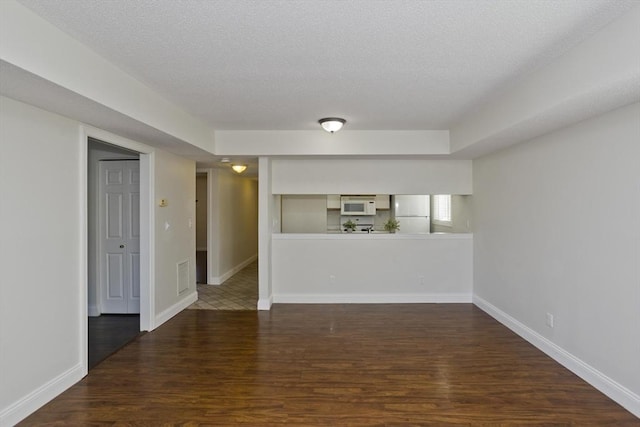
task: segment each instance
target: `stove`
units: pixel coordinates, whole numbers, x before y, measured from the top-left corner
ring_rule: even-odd
[[[356,229],[351,233],[362,234],[366,234],[373,230],[374,226],[374,216],[340,216],[340,223],[341,227],[340,229],[342,233],[347,233],[347,229],[342,225],[349,220],[353,221],[357,224]]]

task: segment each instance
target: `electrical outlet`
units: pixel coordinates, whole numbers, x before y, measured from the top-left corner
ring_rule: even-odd
[[[329,282],[331,285],[335,285],[336,283],[336,276],[334,275],[330,275],[329,278]]]
[[[546,313],[546,323],[549,328],[553,328],[554,326],[554,316],[550,313]]]

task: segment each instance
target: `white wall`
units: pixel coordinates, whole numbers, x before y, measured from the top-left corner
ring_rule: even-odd
[[[462,160],[375,160],[353,159],[326,160],[308,159],[301,160],[285,159],[273,159],[273,177],[272,190],[273,194],[472,194],[472,161]]]
[[[85,214],[87,203],[87,142],[80,123],[4,97],[0,97],[0,229],[2,233],[0,254],[0,425],[14,424],[86,375],[87,250]],[[195,233],[188,229],[188,218],[194,218],[195,176],[195,163],[131,141],[129,148],[150,153],[153,179],[151,193],[169,200],[168,208],[155,207],[149,216],[156,229],[151,237],[152,281],[156,297],[151,306],[152,326],[158,326],[196,298],[194,269],[188,291],[176,295],[176,263],[187,259],[195,266]],[[173,226],[168,233],[162,226],[166,220]],[[108,134],[101,138],[110,142]]]
[[[440,155],[449,153],[449,130],[374,130],[350,130],[346,129],[334,134],[321,131],[319,124],[316,130],[304,131],[247,131],[219,130],[215,131],[215,150],[217,155],[234,156],[242,155],[257,156],[322,155],[353,155],[357,156],[372,155]]]
[[[414,235],[390,234],[370,235],[364,234],[350,235],[338,234],[316,235],[274,234],[272,244],[273,294],[274,302],[299,303],[379,303],[470,302],[472,289],[473,242],[470,234],[446,235]]]
[[[577,122],[638,101],[640,97],[640,63],[637,56],[640,45],[640,5],[637,5],[619,18],[563,55],[548,64],[525,75],[517,82],[496,92],[491,102],[486,102],[451,127],[451,152],[474,157],[530,139]]]
[[[640,416],[640,104],[637,103],[533,140],[481,158],[474,161],[474,293],[480,305],[555,356],[594,385]],[[554,315],[555,328],[545,326],[546,313]]]
[[[197,299],[195,265],[195,162],[157,149],[155,153],[154,179],[155,197],[155,255],[155,300],[156,326],[167,320]],[[177,280],[177,265],[185,261],[189,263],[189,283],[185,290],[179,292]],[[158,201],[166,198],[168,206],[160,207]]]
[[[84,280],[81,263],[83,258],[81,246],[82,206],[80,194],[80,181],[82,161],[78,123],[0,96],[0,228],[1,232],[0,249],[0,424],[11,424],[12,406],[19,403],[32,410],[40,406],[43,399],[36,396],[33,401],[28,398],[42,385],[63,390],[83,376],[80,336],[84,331],[79,314],[80,303],[86,307],[86,292],[81,290]]]
[[[212,229],[210,235],[212,248],[211,261],[208,283],[213,284],[220,284],[247,265],[256,259],[258,250],[258,184],[256,180],[238,175],[228,170],[218,169],[210,169],[211,188],[210,201],[209,205],[212,211]]]
[[[271,191],[272,185],[272,160],[267,157],[259,157],[259,173],[258,196],[259,227],[258,242],[258,281],[259,283],[258,310],[269,310],[273,302],[272,287],[272,234],[280,234],[281,200],[280,196],[273,195]]]

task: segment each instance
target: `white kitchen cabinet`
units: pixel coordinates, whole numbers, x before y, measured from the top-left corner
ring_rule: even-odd
[[[375,198],[376,204],[376,209],[379,210],[386,210],[390,209],[390,196],[388,195],[376,195],[376,200]]]
[[[339,195],[327,195],[327,209],[340,209],[341,207],[341,196]]]

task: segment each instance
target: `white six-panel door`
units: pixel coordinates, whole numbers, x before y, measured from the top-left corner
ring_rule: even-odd
[[[99,216],[99,248],[101,308],[101,313],[140,313],[140,274],[139,270],[140,246],[140,221],[139,162],[135,160],[125,160],[121,161],[100,161]]]

